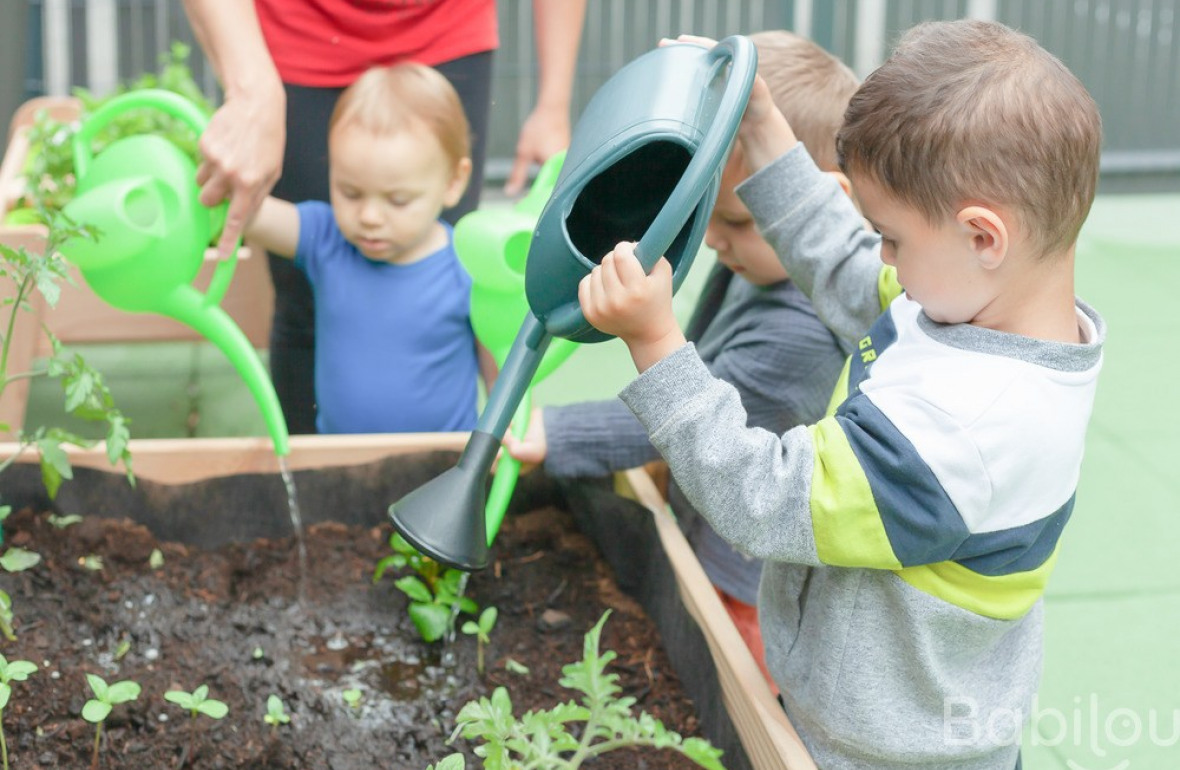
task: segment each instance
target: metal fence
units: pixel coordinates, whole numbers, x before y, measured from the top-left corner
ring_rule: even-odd
[[[1059,57],[1079,76],[1098,102],[1105,122],[1104,185],[1113,177],[1180,189],[1180,0],[808,0],[590,0],[574,93],[575,114],[609,75],[664,37],[687,31],[715,37],[770,28],[787,28],[812,37],[864,75],[879,64],[900,32],[922,20],[971,17],[994,19],[1026,31]],[[158,56],[173,40],[194,41],[179,0],[30,0],[26,94],[65,93],[79,85],[100,93],[155,67]],[[499,9],[502,44],[495,60],[494,107],[489,139],[489,178],[505,174],[520,122],[529,111],[535,93],[536,71],[530,0],[500,0]],[[193,58],[193,72],[215,98],[218,85],[198,51]]]

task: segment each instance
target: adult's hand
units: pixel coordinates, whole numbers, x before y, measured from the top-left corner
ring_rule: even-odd
[[[546,107],[539,104],[523,123],[518,138],[514,163],[504,188],[505,194],[516,195],[522,191],[532,168],[541,165],[556,153],[568,147],[570,136],[570,121],[567,107]]]
[[[225,225],[217,246],[219,259],[225,259],[231,255],[245,227],[276,183],[281,173],[285,139],[285,95],[281,87],[268,88],[260,92],[228,97],[212,118],[200,140],[202,160],[197,172],[197,184],[201,187],[200,200],[203,205],[212,207],[227,199],[230,203]]]
[[[201,204],[213,206],[230,199],[226,222],[217,247],[221,260],[230,257],[246,225],[257,211],[280,176],[285,145],[286,98],[282,83],[264,41],[253,0],[183,0],[194,34],[217,74],[225,93],[225,99],[202,135],[199,145],[203,158],[197,173]]]

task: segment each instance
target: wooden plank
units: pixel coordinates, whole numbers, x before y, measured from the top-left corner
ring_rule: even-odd
[[[816,766],[765,680],[759,668],[729,616],[689,544],[668,510],[653,481],[643,469],[633,469],[616,475],[616,490],[624,496],[631,497],[652,512],[662,544],[676,575],[681,598],[700,628],[711,651],[718,674],[725,704],[752,765],[758,770],[815,770]]]
[[[130,443],[133,467],[138,478],[166,484],[182,484],[212,478],[242,474],[277,473],[280,469],[279,459],[275,456],[269,438],[238,437],[199,439],[137,439]],[[468,432],[449,433],[336,435],[299,435],[290,437],[290,453],[284,462],[289,471],[364,464],[394,455],[434,451],[462,451],[468,439]],[[105,444],[88,449],[66,447],[71,465],[102,470],[113,470],[105,455]],[[13,443],[0,443],[0,462],[14,455],[19,447]],[[16,462],[33,463],[39,460],[33,452],[26,452]]]

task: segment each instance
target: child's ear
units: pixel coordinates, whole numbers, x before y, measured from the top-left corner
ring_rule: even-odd
[[[852,184],[848,177],[842,171],[829,171],[828,173],[836,180],[846,195],[852,198]]]
[[[444,199],[445,207],[454,207],[462,197],[470,180],[472,169],[472,162],[470,158],[464,157],[456,164],[452,178],[448,185]]]
[[[971,205],[960,210],[956,216],[956,220],[963,229],[970,240],[970,246],[981,266],[986,269],[996,269],[1003,263],[1010,245],[1010,236],[1004,218],[994,209],[985,206]]]

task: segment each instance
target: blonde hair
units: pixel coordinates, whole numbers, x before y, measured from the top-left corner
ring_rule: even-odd
[[[357,126],[377,135],[385,135],[405,130],[417,124],[425,127],[439,142],[452,164],[470,156],[470,134],[469,125],[457,92],[447,79],[435,69],[418,63],[406,62],[390,66],[370,68],[342,93],[335,106],[329,122],[329,133],[343,126]]]
[[[818,166],[825,171],[837,171],[836,137],[851,97],[860,84],[855,74],[842,62],[813,41],[785,30],[769,30],[748,35],[758,52],[758,72],[766,82],[775,103]]]
[[[1036,253],[1041,256],[1063,251],[1073,244],[1091,206],[1097,183],[1101,138],[1101,121],[1096,104],[1077,78],[1057,59],[1026,35],[994,22],[964,20],[921,23],[903,36],[890,58],[867,79],[852,99],[837,140],[840,165],[848,173],[866,173],[899,201],[916,209],[933,225],[970,201],[1009,209],[1026,230]]]

